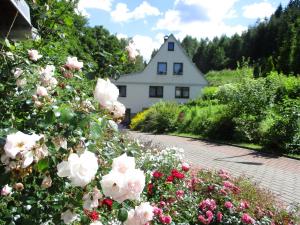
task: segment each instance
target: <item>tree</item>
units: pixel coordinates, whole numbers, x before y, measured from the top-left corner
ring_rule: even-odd
[[[195,54],[199,45],[199,43],[197,39],[190,36],[186,36],[182,41],[181,44],[182,46],[185,50],[190,58],[192,58]]]

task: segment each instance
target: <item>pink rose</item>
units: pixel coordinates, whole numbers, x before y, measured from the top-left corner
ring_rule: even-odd
[[[1,195],[4,196],[10,195],[12,191],[12,189],[7,183],[1,190]]]
[[[184,195],[184,191],[182,190],[178,190],[177,192],[176,190],[176,195],[178,198],[182,198]]]
[[[218,222],[222,222],[223,214],[220,212],[218,212],[217,215],[217,220]]]
[[[254,224],[255,220],[246,213],[244,213],[241,218],[241,220],[243,223],[250,224]]]
[[[230,201],[226,201],[228,202],[225,202],[224,206],[228,209],[232,208],[233,206],[233,205]]]

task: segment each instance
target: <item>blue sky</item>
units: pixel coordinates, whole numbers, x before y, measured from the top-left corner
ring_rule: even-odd
[[[90,26],[102,25],[112,33],[118,35],[118,37],[132,37],[133,41],[133,47],[143,55],[146,60],[149,60],[151,53],[154,48],[158,48],[162,44],[164,35],[172,33],[179,39],[183,39],[187,34],[197,38],[207,38],[211,39],[216,36],[220,36],[224,34],[230,36],[236,33],[240,33],[247,29],[247,27],[254,24],[258,19],[262,19],[271,15],[276,9],[280,3],[285,7],[290,0],[132,0],[128,1],[122,0],[80,0],[79,5],[79,11],[88,17]]]

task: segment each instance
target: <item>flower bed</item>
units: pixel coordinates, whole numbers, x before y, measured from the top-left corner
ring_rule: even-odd
[[[3,76],[1,91],[1,129],[1,143],[0,186],[1,190],[0,205],[0,224],[123,224],[127,225],[174,224],[295,224],[297,220],[294,216],[275,206],[269,195],[262,193],[245,180],[232,178],[226,171],[213,172],[202,170],[194,171],[183,160],[183,150],[175,148],[159,149],[130,140],[118,132],[117,124],[125,113],[125,107],[117,101],[119,89],[107,80],[98,79],[97,84],[85,78],[81,70],[84,64],[75,57],[64,58],[64,63],[32,49],[25,55],[17,45],[17,51],[11,54],[3,54],[3,64],[10,68]]]

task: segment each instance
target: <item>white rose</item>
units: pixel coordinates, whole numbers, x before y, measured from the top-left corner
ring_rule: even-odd
[[[16,83],[17,87],[23,87],[27,84],[27,80],[25,78],[23,79],[17,79]]]
[[[36,91],[36,95],[38,96],[42,96],[43,97],[48,96],[48,93],[46,88],[42,86],[38,86]]]
[[[13,73],[15,78],[17,79],[18,78],[22,75],[23,71],[22,69],[18,68],[16,68]]]
[[[68,210],[64,212],[61,214],[61,218],[64,222],[66,224],[70,224],[76,220],[77,220],[78,216],[78,215],[74,213],[68,209]]]
[[[128,54],[130,60],[135,60],[135,59],[139,54],[132,43],[130,43],[125,49],[127,50]]]
[[[121,204],[126,198],[127,190],[124,188],[125,186],[124,174],[114,171],[111,171],[110,173],[102,177],[102,179],[100,182],[102,189],[103,192],[105,196],[109,196],[110,197]]]
[[[36,135],[35,134],[31,135],[25,134],[19,131],[17,133],[11,134],[7,136],[6,141],[4,148],[5,152],[7,156],[13,159],[15,159],[16,155],[21,152],[25,152],[31,150],[36,143],[36,142],[42,138],[42,136]]]
[[[80,70],[83,66],[83,62],[78,61],[77,57],[69,57],[68,56],[67,61],[65,65],[66,68],[72,70],[72,69],[76,70]]]
[[[95,221],[91,223],[89,224],[91,225],[101,225],[103,224],[99,221]]]
[[[50,77],[54,75],[55,67],[56,66],[50,65],[46,65],[46,67],[41,69],[40,72],[40,76],[43,77]]]
[[[113,102],[117,101],[117,99],[119,95],[119,91],[117,87],[108,80],[106,80],[99,78],[97,81],[97,85],[96,85],[94,93],[94,97],[101,105],[102,106],[106,108],[109,107],[111,107],[112,103]]]
[[[1,190],[1,195],[4,196],[10,195],[12,191],[12,187],[10,187],[7,183]]]
[[[154,215],[153,210],[154,208],[148,203],[150,202],[143,202],[145,203],[141,203],[139,206],[135,207],[135,210],[131,209],[128,214],[128,219],[123,223],[126,225],[143,225],[153,220]]]
[[[142,192],[145,186],[145,176],[143,171],[138,169],[134,169],[134,170],[128,170],[124,176],[126,177],[125,183],[126,195],[126,199],[134,200],[138,200],[140,199],[140,195]]]
[[[68,161],[64,161],[57,165],[58,172],[58,176],[63,177],[67,177],[71,180],[71,184],[74,186],[78,186],[83,187],[90,183],[91,181],[94,177],[98,169],[98,160],[94,153],[87,151],[80,155],[80,156],[74,153],[70,154]]]
[[[118,101],[110,101],[112,102],[108,102],[105,107],[107,109],[111,112],[113,113],[113,117],[118,119],[119,118],[123,117],[125,114],[126,109],[124,105]]]
[[[135,161],[134,157],[128,157],[126,153],[124,153],[124,154],[118,157],[113,159],[112,168],[112,170],[117,171],[117,172],[125,174],[128,170],[132,170],[135,169]]]
[[[42,57],[42,55],[40,55],[38,51],[33,49],[29,50],[28,51],[28,55],[30,60],[35,61],[36,61]]]
[[[54,88],[55,87],[57,86],[58,82],[56,78],[52,77],[51,76],[49,83],[50,87]]]
[[[96,188],[94,188],[92,193],[88,193],[83,196],[83,208],[87,210],[92,210],[93,208],[97,208],[99,205],[99,199],[102,198],[102,195],[100,191]]]

